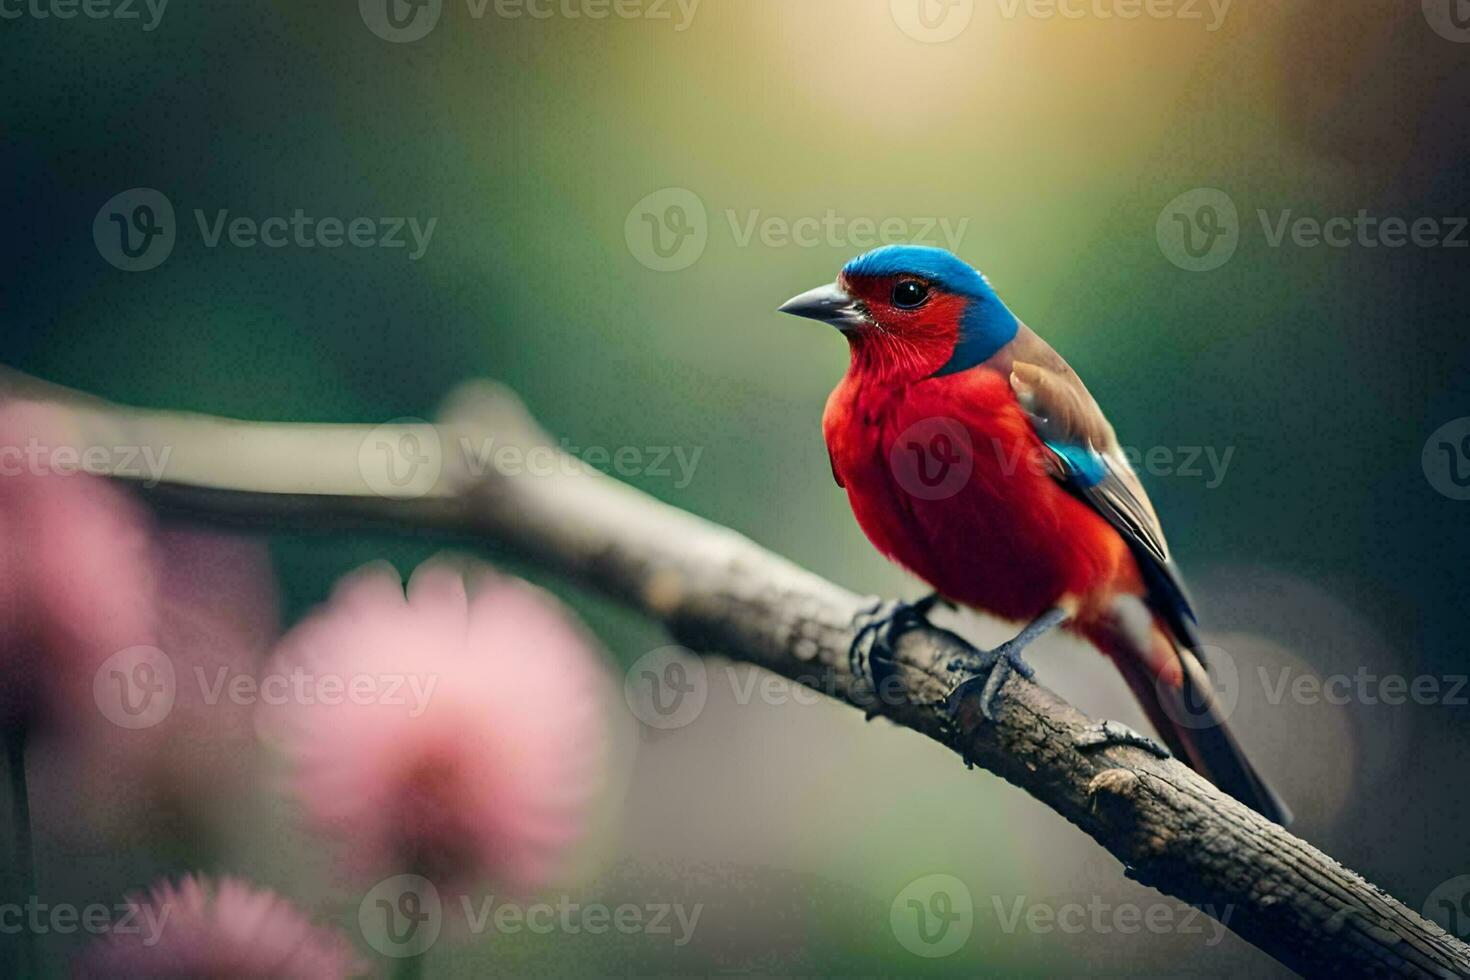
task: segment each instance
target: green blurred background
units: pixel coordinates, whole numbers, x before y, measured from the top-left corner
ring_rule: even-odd
[[[800,243],[744,232],[753,219],[896,219],[914,235],[932,218],[964,231],[957,248],[1083,374],[1129,446],[1232,451],[1223,479],[1177,471],[1144,474],[1215,643],[1229,651],[1244,678],[1237,723],[1300,815],[1299,832],[1416,907],[1442,881],[1470,871],[1464,824],[1470,710],[1462,705],[1271,704],[1256,672],[1464,674],[1470,504],[1437,492],[1420,459],[1432,431],[1470,413],[1467,251],[1448,248],[1272,247],[1256,215],[1450,217],[1470,213],[1470,45],[1435,32],[1420,5],[1399,0],[1236,0],[1219,24],[1185,18],[1043,17],[995,0],[929,10],[969,20],[950,40],[924,35],[905,0],[706,0],[668,17],[504,16],[450,0],[427,37],[395,44],[372,32],[354,2],[173,2],[159,21],[0,19],[4,185],[9,191],[0,305],[0,361],[123,402],[263,419],[377,422],[431,414],[457,380],[490,375],[516,388],[549,429],[579,447],[680,447],[700,454],[692,480],[639,472],[630,481],[660,498],[731,526],[848,587],[913,596],[920,588],[870,550],[831,479],[818,425],[824,398],[846,365],[839,336],[772,311],[867,247],[850,228]],[[434,950],[429,975],[558,972],[1270,975],[1280,967],[1239,940],[1186,933],[1006,930],[999,910],[1026,903],[1176,904],[1125,881],[1116,862],[1030,798],[916,737],[831,705],[744,705],[717,683],[704,715],[678,733],[640,734],[622,814],[577,894],[585,900],[704,902],[700,931],[680,949],[660,937],[501,936]],[[354,909],[268,800],[204,842],[148,832],[130,843],[42,839],[42,885],[76,902],[103,900],[189,865],[240,872],[353,929]],[[207,247],[192,214],[287,215],[299,207],[312,216],[437,218],[427,250]],[[336,575],[380,556],[407,570],[439,548],[435,541],[281,534],[270,539],[288,621],[325,597]],[[90,229],[104,201],[135,186],[161,190],[178,212],[178,243],[158,269],[129,275],[101,258]],[[890,906],[909,881],[938,871],[960,877],[975,900],[974,932],[958,954],[930,960],[908,951],[890,928]],[[1181,270],[1155,232],[1169,202],[1200,187],[1223,190],[1239,209],[1239,250],[1213,272]],[[1037,654],[1041,678],[1094,714],[1137,720],[1123,687],[1092,652],[1058,639]],[[693,193],[705,248],[672,272],[649,268],[640,214],[664,216],[670,187]],[[519,566],[574,604],[624,665],[666,642],[648,623]],[[970,618],[963,627],[981,641],[1004,636],[1004,626]]]

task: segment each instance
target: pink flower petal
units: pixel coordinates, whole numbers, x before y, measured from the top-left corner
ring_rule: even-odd
[[[312,824],[347,841],[353,869],[365,874],[411,871],[428,875],[442,888],[465,886],[486,875],[527,890],[543,884],[581,834],[603,774],[606,680],[590,639],[553,598],[524,583],[478,568],[433,561],[415,570],[405,590],[396,574],[381,567],[360,570],[340,582],[330,601],[281,639],[267,671],[337,677],[366,684],[375,696],[358,703],[263,705],[256,718],[260,732],[289,761],[295,794]]]

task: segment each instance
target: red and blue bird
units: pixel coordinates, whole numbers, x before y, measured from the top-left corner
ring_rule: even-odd
[[[1228,729],[1205,668],[1195,615],[1151,503],[1100,407],[1066,361],[1010,311],[979,271],[943,249],[896,244],[871,251],[846,264],[836,282],[806,292],[783,304],[780,311],[827,322],[845,334],[850,346],[850,368],[828,399],[822,424],[835,480],[844,489],[860,526],[880,552],[930,584],[936,594],[916,605],[891,604],[877,623],[887,630],[945,601],[1027,624],[1015,638],[990,653],[980,705],[985,718],[994,718],[993,701],[1010,670],[1031,676],[1020,654],[1028,643],[1058,624],[1086,639],[1115,663],[1171,751],[1232,796],[1283,824],[1289,813],[1251,765]]]

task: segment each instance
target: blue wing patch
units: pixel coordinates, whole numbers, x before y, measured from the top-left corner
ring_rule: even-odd
[[[1047,441],[1046,445],[1065,465],[1070,481],[1084,489],[1095,487],[1105,479],[1109,473],[1106,461],[1097,453],[1088,447]]]

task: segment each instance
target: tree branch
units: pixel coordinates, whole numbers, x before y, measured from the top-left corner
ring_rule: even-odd
[[[974,763],[1018,785],[1075,824],[1123,862],[1126,875],[1190,903],[1230,911],[1228,927],[1294,970],[1311,975],[1334,973],[1447,977],[1470,975],[1470,948],[1318,850],[1218,791],[1180,763],[1131,747],[1088,748],[1082,742],[1091,720],[1041,685],[1013,675],[1006,683],[996,723],[983,722],[972,699],[962,708],[959,726],[947,725],[941,702],[957,680],[946,665],[973,648],[951,632],[923,627],[901,636],[891,674],[876,693],[849,671],[853,619],[872,602],[808,572],[731,531],[661,503],[587,467],[555,448],[512,395],[489,384],[466,385],[452,397],[438,426],[408,424],[374,427],[243,423],[208,417],[137,411],[96,402],[18,376],[0,375],[0,390],[67,402],[72,445],[147,448],[168,461],[161,482],[113,463],[95,468],[139,484],[158,505],[218,521],[318,527],[383,526],[492,539],[524,556],[634,608],[663,624],[686,647],[756,664],[929,736]],[[386,476],[389,459],[399,464],[396,479],[413,472],[401,486]]]

